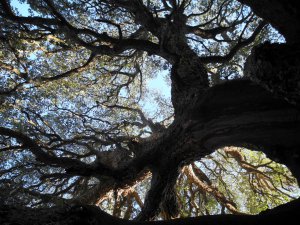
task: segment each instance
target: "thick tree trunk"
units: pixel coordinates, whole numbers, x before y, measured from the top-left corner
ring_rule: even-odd
[[[287,44],[275,44],[265,43],[253,49],[251,54],[247,60],[244,69],[246,76],[274,94],[278,98],[284,99],[295,106],[300,109],[300,35],[300,28],[299,24],[300,18],[300,8],[298,0],[283,1],[279,0],[262,0],[258,1],[246,0],[238,0],[242,3],[249,5],[256,14],[263,18],[279,31],[285,37]],[[300,169],[299,165],[300,159],[299,148],[296,140],[291,140],[289,138],[295,124],[291,124],[291,128],[286,127],[286,133],[282,134],[286,143],[283,145],[287,145],[291,141],[293,146],[288,146],[269,144],[276,143],[271,141],[267,144],[264,144],[264,149],[270,152],[274,159],[278,159],[289,167],[300,183]],[[281,118],[285,118],[284,114]],[[272,134],[271,129],[269,134]]]
[[[173,66],[172,65],[171,78],[172,83],[171,86],[171,90],[172,102],[174,109],[176,118],[183,115],[188,110],[192,107],[189,107],[194,104],[197,99],[201,98],[205,91],[208,87],[208,79],[207,72],[197,54],[192,51],[188,46],[181,49],[181,54],[177,58]]]
[[[242,3],[248,4],[257,15],[263,18],[277,29],[285,37],[287,44],[274,44],[266,43],[254,48],[245,65],[245,74],[249,76],[254,81],[273,93],[277,96],[282,98],[295,105],[299,108],[300,98],[300,46],[300,28],[299,24],[300,18],[300,10],[299,1],[295,0],[286,1],[276,0],[262,0],[258,1],[246,0],[238,0]]]
[[[286,164],[300,182],[299,166],[300,126],[300,115],[297,110],[284,101],[277,99],[257,85],[247,80],[232,81],[209,89],[207,74],[199,57],[187,46],[184,29],[184,16],[178,12],[178,18],[174,17],[174,25],[166,21],[160,25],[160,45],[163,51],[172,56],[172,69],[171,73],[172,89],[172,101],[175,112],[175,121],[158,140],[152,143],[151,147],[140,156],[116,174],[136,174],[145,167],[149,167],[153,174],[153,178],[151,188],[145,200],[145,205],[139,219],[150,219],[155,215],[160,204],[164,205],[166,199],[174,197],[164,195],[176,179],[177,170],[183,165],[212,153],[218,147],[234,145],[248,147],[265,152],[270,158]],[[290,6],[286,9],[282,9],[280,1],[270,0],[249,2],[244,1],[265,18],[280,28],[289,28],[280,30],[286,37],[290,43],[296,43],[295,33],[287,24],[287,10],[291,10]],[[284,12],[279,19],[284,21],[273,20],[267,11],[257,9],[263,4],[269,4],[274,1],[270,11],[279,9]],[[284,97],[289,96],[295,93],[296,97],[290,97],[290,99],[297,99],[297,91],[298,85],[294,85],[290,91],[288,86],[283,92]],[[289,63],[298,63],[297,58],[294,60],[292,55],[289,62],[276,69],[281,71],[287,67]],[[251,71],[259,77],[257,82],[263,86],[267,86],[256,73],[257,69],[250,65]],[[299,18],[297,12],[291,15],[290,23],[296,25],[295,18]],[[288,73],[290,74],[298,71],[297,66]],[[165,170],[170,171],[170,176],[164,173]],[[167,206],[172,208],[176,201]],[[278,90],[272,86],[271,90]],[[290,79],[295,80],[296,75]],[[261,69],[265,75],[265,69]],[[265,57],[264,62],[269,58]]]
[[[282,100],[276,98],[259,86],[247,80],[236,80],[210,89],[198,104],[190,119],[190,128],[192,143],[197,144],[206,155],[209,148],[212,151],[220,147],[233,145],[238,146],[247,147],[254,150],[259,150],[264,152],[272,159],[288,166],[292,171],[294,175],[300,182],[299,169],[300,162],[299,158],[300,152],[300,113],[296,108]],[[189,147],[190,151],[195,148]]]
[[[295,43],[300,41],[300,28],[299,24],[300,18],[300,8],[298,0],[290,0],[286,1],[278,0],[237,0],[240,2],[246,4],[251,7],[255,14],[256,14],[264,19],[280,32],[281,34],[285,36],[287,43]]]
[[[181,30],[184,18],[175,19],[174,27],[168,27],[157,34],[162,49],[173,61],[171,76],[172,84],[172,100],[175,111],[175,121],[161,136],[146,147],[142,154],[121,168],[106,168],[102,165],[89,167],[83,170],[84,165],[79,165],[65,170],[70,174],[86,176],[107,176],[115,180],[122,185],[137,178],[140,173],[147,167],[154,173],[151,189],[145,201],[145,206],[140,216],[143,220],[155,216],[160,203],[171,209],[177,202],[172,200],[174,194],[167,195],[169,189],[172,194],[172,189],[178,173],[178,168],[183,165],[212,153],[217,148],[231,145],[248,147],[265,152],[270,158],[286,164],[300,181],[299,163],[300,155],[300,113],[296,108],[282,100],[277,99],[258,85],[248,80],[236,80],[209,89],[207,74],[198,56],[188,46],[185,42],[185,32]],[[296,44],[299,40],[299,11],[294,11],[294,1],[281,3],[281,0],[264,0],[258,1],[239,0],[250,5],[256,13],[267,20],[284,35],[290,45],[270,45],[266,44],[256,49],[247,62],[246,71],[254,81],[280,96],[286,98],[291,102],[297,104],[299,97],[299,63],[298,48]],[[180,220],[157,222],[131,222],[114,218],[91,206],[64,208],[57,208],[49,210],[35,209],[27,209],[15,207],[0,207],[1,224],[44,224],[52,222],[58,224],[166,224],[236,224],[271,224],[280,222],[288,224],[298,223],[284,221],[296,217],[299,209],[299,200],[289,204],[286,210],[281,208],[258,216],[235,216],[227,215],[184,219]],[[9,135],[7,130],[0,130],[5,135],[19,139],[24,142],[25,138],[18,136],[16,132]],[[26,145],[30,148],[35,149],[35,144],[27,141]],[[295,48],[298,52],[291,53]],[[44,154],[37,152],[43,158]]]
[[[42,225],[46,224],[61,225],[131,225],[141,225],[145,224],[150,225],[194,225],[198,224],[205,225],[215,225],[219,224],[226,225],[238,225],[242,224],[247,225],[271,225],[276,224],[295,225],[299,223],[298,216],[300,205],[300,198],[284,205],[277,207],[271,210],[268,210],[258,215],[251,216],[243,215],[224,215],[206,216],[165,221],[147,222],[129,221],[116,218],[102,211],[98,207],[93,206],[58,207],[47,209],[38,209],[26,208],[11,206],[0,206],[0,224],[15,225]]]
[[[286,155],[293,156],[286,150],[295,149],[300,149],[300,112],[291,105],[282,100],[276,98],[259,86],[248,80],[235,80],[211,88],[196,102],[179,118],[175,120],[172,125],[157,143],[152,150],[145,154],[143,163],[147,165],[147,160],[152,161],[152,167],[159,171],[168,168],[175,168],[178,166],[183,165],[212,153],[215,149],[225,146],[242,146],[263,151],[272,159],[287,163]],[[299,150],[296,151],[295,155],[299,155]]]
[[[249,56],[245,65],[245,72],[248,77],[271,92],[276,96],[284,99],[298,107],[300,106],[300,50],[299,45],[295,44],[291,45],[287,44],[274,44],[266,43],[257,47],[253,50],[251,55]]]
[[[138,168],[149,167],[154,175],[150,191],[145,200],[145,206],[139,219],[149,219],[154,217],[159,207],[160,203],[164,204],[166,199],[172,199],[172,195],[164,195],[176,179],[178,168],[184,165],[188,164],[209,154],[219,147],[228,146],[240,146],[247,147],[254,150],[259,150],[264,152],[272,159],[285,164],[289,167],[296,178],[300,181],[299,167],[300,143],[300,112],[294,107],[283,100],[273,97],[271,93],[249,80],[235,80],[214,87],[207,90],[197,101],[193,101],[180,117],[177,117],[174,122],[159,139],[152,143],[152,147],[140,157],[132,161],[128,166],[128,171],[132,171],[132,168]],[[170,203],[168,207],[172,208],[177,201]],[[127,168],[123,168],[123,173],[126,173]],[[117,173],[122,175],[122,170]]]

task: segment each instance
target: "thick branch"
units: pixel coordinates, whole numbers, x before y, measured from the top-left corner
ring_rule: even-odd
[[[269,23],[277,29],[280,33],[284,35],[288,43],[292,43],[299,42],[300,38],[299,39],[300,29],[299,23],[300,19],[300,12],[299,1],[297,0],[282,1],[282,0],[237,0],[240,2],[246,4],[251,7],[252,10],[259,16],[265,19]]]
[[[92,51],[95,55],[102,54],[109,55],[113,56],[121,53],[125,51],[130,49],[134,49],[148,52],[150,54],[156,54],[161,56],[167,59],[171,57],[167,55],[169,54],[162,53],[158,45],[150,41],[144,40],[130,39],[124,39],[116,38],[109,36],[106,32],[100,33],[93,30],[85,28],[79,28],[75,27],[68,22],[63,16],[63,15],[56,11],[54,6],[52,5],[51,1],[47,0],[47,2],[57,18],[55,19],[50,18],[34,17],[26,17],[16,16],[11,9],[10,5],[8,4],[6,0],[1,0],[1,4],[5,12],[0,15],[3,17],[14,22],[24,24],[29,24],[38,26],[48,30],[53,33],[54,31],[65,32],[67,36],[78,44]],[[107,42],[112,44],[110,45],[94,45],[91,43],[85,41],[78,36],[82,35],[82,34],[96,38],[98,42]],[[141,7],[145,10],[146,6],[136,6],[139,1],[131,1],[136,3],[134,4],[125,4],[137,14],[137,16],[142,16],[140,10],[141,10]],[[151,26],[156,27],[154,22]],[[121,4],[122,0],[117,4]],[[143,21],[146,18],[142,17]]]
[[[298,171],[295,166],[299,164],[299,157],[295,157],[299,152],[300,141],[298,137],[300,136],[300,113],[293,107],[284,101],[275,98],[262,88],[247,80],[239,80],[211,88],[202,100],[198,104],[193,113],[190,127],[192,139],[194,144],[198,143],[206,149],[216,149],[220,147],[233,145],[237,146],[241,146],[264,151],[271,159],[279,161],[285,164],[293,170],[294,174],[298,176]],[[197,122],[194,126],[192,121]],[[208,154],[207,150],[204,154]]]
[[[263,20],[257,27],[249,38],[245,39],[244,39],[241,37],[237,43],[237,44],[234,45],[226,55],[222,56],[206,56],[200,57],[203,63],[222,63],[230,61],[236,54],[239,50],[255,41],[255,39],[259,34],[266,24]]]
[[[7,136],[12,138],[16,138],[19,142],[23,144],[22,147],[25,149],[29,149],[35,156],[37,160],[46,164],[47,165],[58,166],[64,168],[70,168],[71,166],[70,172],[74,170],[74,168],[76,168],[77,174],[74,175],[80,175],[80,173],[85,176],[88,170],[88,174],[95,170],[95,168],[78,160],[65,157],[57,157],[48,153],[41,148],[43,147],[39,145],[37,141],[34,140],[28,136],[18,131],[15,131],[11,129],[3,127],[0,127],[0,135]]]
[[[295,44],[291,45],[287,44],[275,44],[265,43],[258,46],[253,49],[251,55],[247,59],[245,66],[245,74],[251,79],[278,97],[280,97],[295,105],[299,108],[300,106],[300,48]]]
[[[191,26],[187,25],[187,33],[192,33],[204,39],[209,39],[216,38],[214,37],[218,34],[220,34],[229,30],[233,28],[231,27],[219,27],[208,29],[203,29],[197,26]]]
[[[178,216],[179,212],[179,207],[177,202],[177,198],[175,193],[174,186],[175,186],[178,174],[178,165],[174,168],[170,168],[168,165],[164,165],[163,171],[153,171],[150,190],[148,192],[141,212],[136,219],[140,221],[151,220],[157,215],[160,206],[161,210],[170,218],[174,218]]]
[[[205,216],[190,218],[170,220],[168,221],[142,222],[123,220],[112,216],[102,211],[98,208],[94,206],[76,206],[69,208],[58,207],[49,209],[34,209],[18,207],[6,206],[0,205],[0,224],[13,224],[36,225],[48,224],[48,223],[69,225],[82,224],[90,225],[94,224],[101,225],[157,225],[194,225],[198,224],[205,225],[219,224],[226,225],[241,225],[239,224],[250,225],[256,224],[259,225],[268,225],[279,224],[294,225],[298,224],[299,220],[298,216],[300,205],[300,200],[298,199],[289,203],[264,212],[258,215],[223,215]]]

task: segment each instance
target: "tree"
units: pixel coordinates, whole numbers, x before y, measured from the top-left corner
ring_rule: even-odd
[[[158,216],[164,219],[195,215],[207,215],[200,217],[165,221],[160,224],[194,224],[198,223],[251,224],[268,224],[293,218],[297,219],[298,199],[255,216],[245,215],[228,215],[206,216],[219,210],[223,213],[242,214],[233,195],[225,181],[229,164],[245,173],[239,179],[250,183],[244,189],[268,195],[282,203],[296,197],[282,190],[295,188],[296,182],[285,167],[265,158],[262,153],[250,153],[239,148],[247,148],[265,153],[270,159],[286,165],[299,183],[300,179],[299,158],[300,133],[299,114],[299,9],[295,1],[284,3],[278,0],[235,1],[231,0],[180,1],[104,0],[21,1],[29,8],[29,13],[19,12],[9,0],[0,0],[1,43],[0,58],[2,87],[0,91],[1,115],[0,138],[1,156],[1,201],[0,214],[4,223],[43,224],[51,222],[65,224],[144,224]],[[156,101],[161,107],[155,116],[145,112],[142,103],[149,96],[145,82],[155,74],[162,77],[161,68],[168,70],[171,88],[171,103],[160,96],[155,96]],[[113,215],[130,218],[136,215],[135,219],[142,222],[132,222],[112,217],[93,205],[106,204],[105,201],[114,201]],[[286,43],[272,43],[275,38],[269,23],[284,36]],[[141,200],[136,188],[141,181],[144,190],[148,188],[145,200]],[[210,204],[203,213],[195,202],[205,198]],[[248,203],[261,196],[248,192]],[[133,212],[133,200],[142,208],[139,213]],[[191,206],[188,210],[183,204],[187,198]],[[201,195],[195,197],[195,186]],[[215,175],[218,185],[211,181]],[[211,176],[206,175],[208,170],[212,171]],[[224,148],[211,155],[218,148]],[[151,173],[151,183],[147,182]],[[199,209],[195,214],[193,207]],[[242,70],[245,59],[244,75]],[[206,164],[203,160],[212,160]],[[218,170],[211,170],[212,165]]]

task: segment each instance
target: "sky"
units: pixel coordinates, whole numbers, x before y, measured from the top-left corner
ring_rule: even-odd
[[[159,73],[153,78],[146,80],[146,84],[147,88],[150,92],[154,92],[159,93],[164,96],[168,98],[172,97],[171,96],[171,88],[164,77],[169,75],[167,71],[163,71]],[[17,0],[11,0],[11,5],[17,9],[22,16],[28,16],[29,14],[29,10],[28,12],[29,6],[25,3],[21,3]],[[143,109],[151,113],[150,114],[155,111],[157,106],[153,103],[154,99],[149,98],[151,99],[145,99],[143,103]]]

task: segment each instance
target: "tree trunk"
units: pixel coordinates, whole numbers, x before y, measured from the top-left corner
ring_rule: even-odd
[[[150,191],[145,200],[145,206],[140,216],[144,220],[154,216],[160,204],[164,207],[171,208],[177,203],[172,191],[180,167],[207,155],[211,153],[217,148],[225,146],[240,146],[263,151],[272,159],[285,164],[291,169],[296,178],[300,181],[300,114],[297,108],[280,98],[284,98],[295,105],[299,105],[299,61],[299,12],[294,1],[284,2],[278,0],[239,0],[248,5],[259,15],[268,21],[286,37],[288,45],[265,44],[255,49],[247,61],[245,72],[255,83],[248,80],[235,80],[209,88],[207,74],[200,59],[187,45],[182,24],[185,24],[184,18],[174,18],[174,27],[166,25],[166,30],[162,30],[159,39],[161,48],[172,58],[172,69],[171,73],[172,87],[172,101],[175,111],[175,121],[160,137],[149,143],[145,151],[138,157],[120,168],[89,167],[84,170],[80,166],[67,169],[66,173],[87,176],[108,176],[122,184],[135,179],[145,168],[149,168],[154,174]],[[142,222],[121,220],[104,213],[94,206],[60,207],[49,209],[35,209],[1,206],[0,211],[0,224],[100,224],[166,224],[230,224],[272,224],[280,222],[287,224],[296,224],[298,215],[300,199],[284,206],[256,216],[235,216],[229,215],[209,216],[158,222]],[[27,147],[35,148],[34,143],[28,142]],[[11,136],[21,140],[14,132]],[[275,93],[279,98],[274,97],[270,92]],[[0,131],[7,136],[7,130]],[[258,85],[265,87],[269,91],[265,90]],[[172,214],[175,210],[171,210],[168,214]],[[45,155],[40,154],[40,159]]]
[[[300,18],[300,10],[299,1],[295,0],[286,1],[276,0],[263,0],[259,1],[243,0],[238,0],[242,3],[248,4],[257,15],[263,18],[278,30],[285,37],[287,44],[274,44],[266,43],[256,47],[248,58],[244,69],[246,74],[254,81],[273,93],[277,96],[282,98],[295,105],[299,108],[300,98],[300,48],[299,44],[300,38],[300,28],[299,24]]]
[[[281,33],[286,39],[287,43],[291,43],[290,44],[299,42],[300,38],[300,28],[299,24],[300,18],[300,8],[298,0],[290,0],[286,1],[278,0],[237,0],[240,2],[246,4],[251,7],[255,14],[263,18]]]
[[[217,148],[225,146],[239,146],[262,151],[267,154],[270,158],[278,162],[283,163],[289,167],[296,178],[300,181],[299,167],[300,125],[300,112],[294,107],[283,100],[277,99],[261,87],[249,80],[235,80],[214,87],[209,89],[196,101],[187,108],[180,117],[177,117],[174,122],[159,139],[152,143],[152,148],[140,157],[133,161],[128,165],[128,171],[133,168],[138,168],[149,167],[153,174],[153,179],[152,184],[145,201],[145,205],[139,219],[150,219],[155,216],[159,207],[160,203],[165,204],[165,199],[173,197],[164,195],[176,179],[178,170],[181,166],[186,165],[211,153]],[[174,203],[167,205],[171,207],[177,202],[173,201]],[[127,170],[123,168],[123,174]],[[122,173],[120,170],[118,174]]]
[[[238,225],[242,224],[247,225],[271,225],[276,224],[295,225],[299,223],[298,216],[300,205],[300,199],[287,203],[286,205],[277,207],[271,210],[265,211],[258,215],[224,215],[204,216],[191,218],[177,219],[164,221],[146,222],[131,221],[119,219],[108,214],[102,211],[98,208],[94,206],[58,207],[47,209],[36,209],[13,206],[0,206],[0,224],[15,225],[42,225],[46,224],[61,225],[137,225],[141,225],[145,224],[150,225],[194,225],[198,224],[205,225],[215,225],[219,224],[228,225]]]
[[[300,50],[298,45],[280,44],[275,44],[265,43],[255,48],[252,53],[248,58],[244,68],[246,75],[251,79],[271,92],[276,96],[284,99],[298,107],[300,106]]]

